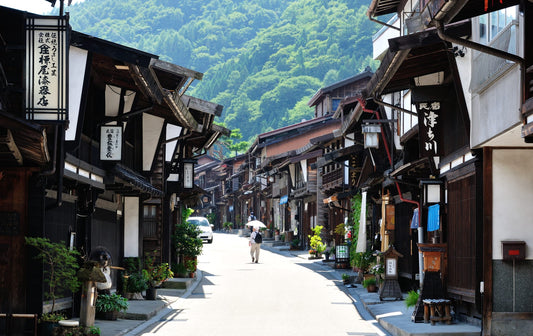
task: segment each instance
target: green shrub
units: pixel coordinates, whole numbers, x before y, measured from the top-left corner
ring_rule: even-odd
[[[198,234],[200,233],[200,229],[195,225],[186,221],[175,226],[175,231],[173,237],[173,243],[176,253],[180,255],[187,256],[197,256],[201,254],[203,247],[203,242],[201,238],[198,238]]]
[[[123,260],[123,265],[128,275],[129,274],[136,273],[140,271],[142,267],[142,262],[141,258],[137,257],[124,257]]]
[[[182,277],[186,277],[187,273],[187,269],[185,265],[182,263],[175,263],[173,264],[172,265],[172,270],[175,275],[175,276]]]
[[[137,272],[125,277],[124,282],[124,291],[128,293],[138,293],[143,291],[147,289],[148,287],[148,278],[146,272]]]
[[[408,308],[411,307],[415,306],[417,304],[419,296],[419,293],[416,291],[413,290],[409,291],[407,296],[405,300],[405,303]]]
[[[35,258],[41,260],[46,266],[44,272],[44,280],[48,287],[46,294],[45,292],[46,297],[52,300],[52,312],[54,311],[56,299],[62,295],[71,295],[67,291],[75,292],[79,289],[80,283],[77,277],[77,271],[79,267],[77,259],[80,253],[74,250],[70,250],[64,242],[57,243],[51,242],[48,238],[38,237],[25,237],[26,244],[35,248],[38,252]]]
[[[369,286],[374,285],[376,285],[376,279],[373,277],[365,279],[363,281],[363,287],[366,288]]]
[[[96,307],[96,311],[101,312],[124,311],[128,309],[129,303],[127,299],[116,293],[106,294],[98,295],[95,306]]]

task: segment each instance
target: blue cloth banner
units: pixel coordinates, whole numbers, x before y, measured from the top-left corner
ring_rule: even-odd
[[[285,195],[281,197],[280,200],[280,204],[284,204],[288,202],[288,195]]]
[[[440,206],[441,205],[438,204],[431,206],[428,209],[428,220],[427,231],[429,232],[438,230],[440,225],[439,224],[439,220]]]
[[[410,228],[413,229],[417,229],[419,227],[419,223],[418,208],[416,208],[415,210],[414,208],[413,216],[411,222]]]

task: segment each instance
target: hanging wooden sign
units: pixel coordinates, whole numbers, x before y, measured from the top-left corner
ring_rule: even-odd
[[[33,16],[27,18],[26,23],[26,116],[26,120],[68,121],[68,44],[67,37],[68,21],[66,17],[49,17]]]

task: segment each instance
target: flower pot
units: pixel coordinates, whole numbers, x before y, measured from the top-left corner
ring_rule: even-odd
[[[157,298],[157,288],[156,288],[151,287],[146,290],[146,300],[156,300]]]
[[[40,322],[38,327],[39,331],[39,335],[46,336],[50,336],[54,335],[54,329],[60,326],[59,325],[57,322]]]
[[[377,290],[377,286],[372,284],[370,285],[368,285],[367,288],[367,292],[376,292]]]
[[[96,316],[98,319],[105,320],[116,321],[118,317],[118,311],[109,311],[107,312],[98,312],[97,311]]]

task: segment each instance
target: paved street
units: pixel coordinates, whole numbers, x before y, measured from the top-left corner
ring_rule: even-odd
[[[285,257],[262,249],[259,264],[251,263],[247,239],[227,234],[216,234],[212,245],[205,244],[203,254],[199,259],[199,267],[203,273],[203,279],[201,283],[187,299],[180,300],[173,305],[175,311],[140,334],[145,335],[243,335],[247,334],[256,335],[387,335],[375,327],[375,320],[366,321],[361,318],[351,300],[337,286],[338,282],[333,282],[330,272],[323,270],[318,272],[312,270],[313,263],[297,257]]]

